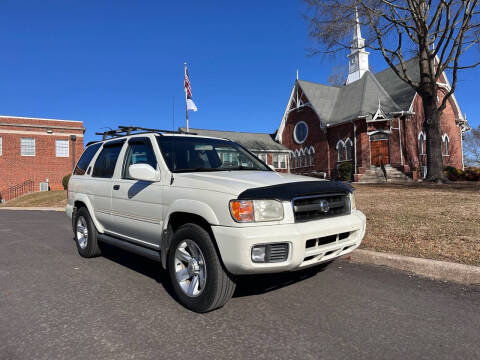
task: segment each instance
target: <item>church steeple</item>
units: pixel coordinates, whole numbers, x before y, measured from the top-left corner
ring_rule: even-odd
[[[347,56],[349,60],[349,72],[346,84],[348,84],[360,79],[366,71],[369,71],[368,57],[369,53],[365,51],[365,39],[362,38],[360,25],[358,11],[359,10],[355,9],[355,24],[353,36],[353,39],[351,43],[351,53]]]

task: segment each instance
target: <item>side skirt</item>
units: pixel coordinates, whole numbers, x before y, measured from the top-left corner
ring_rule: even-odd
[[[103,242],[122,249],[153,260],[159,262],[161,261],[160,253],[158,251],[141,246],[109,235],[103,234],[98,234],[98,239]]]

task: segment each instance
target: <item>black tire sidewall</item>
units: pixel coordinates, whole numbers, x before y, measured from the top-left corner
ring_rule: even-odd
[[[80,208],[76,214],[74,225],[74,236],[77,249],[80,255],[84,257],[90,257],[94,255],[94,249],[96,245],[96,229],[93,224],[91,218],[87,209],[85,208]],[[88,230],[87,246],[85,248],[81,248],[78,241],[76,228],[78,220],[81,216],[85,218]]]
[[[208,232],[200,226],[193,224],[186,224],[179,228],[174,235],[169,249],[167,266],[172,286],[176,296],[183,305],[192,310],[198,312],[204,312],[209,310],[213,303],[219,287],[219,280],[218,271],[224,271],[221,264],[211,238]],[[187,239],[192,240],[201,249],[205,261],[207,273],[206,285],[202,293],[195,297],[191,297],[185,294],[176,280],[175,269],[175,252],[179,243]]]

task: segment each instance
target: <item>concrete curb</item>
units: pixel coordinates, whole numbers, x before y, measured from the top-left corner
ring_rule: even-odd
[[[433,279],[451,281],[464,284],[480,284],[480,267],[449,262],[410,257],[387,253],[382,253],[368,250],[358,249],[349,254],[352,262],[367,263],[378,265],[382,265],[409,272],[429,278]]]
[[[33,211],[53,211],[64,212],[65,210],[65,208],[59,207],[0,207],[0,210],[14,210]]]

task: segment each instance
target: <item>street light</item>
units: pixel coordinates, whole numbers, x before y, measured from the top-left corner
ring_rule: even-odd
[[[75,149],[76,135],[70,135],[70,139],[72,143],[72,171],[74,170],[75,166]]]

